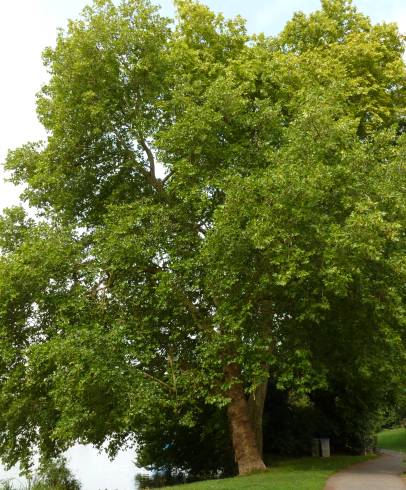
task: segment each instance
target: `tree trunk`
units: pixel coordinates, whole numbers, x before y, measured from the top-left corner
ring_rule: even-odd
[[[267,391],[268,381],[266,381],[258,386],[254,392],[250,396],[248,400],[248,407],[249,415],[252,427],[254,431],[256,442],[257,448],[262,458],[263,456],[263,415],[264,407]]]
[[[248,404],[240,378],[240,369],[237,364],[233,363],[228,365],[225,371],[226,376],[231,385],[228,391],[228,395],[231,400],[227,408],[228,417],[230,424],[234,453],[240,475],[248,474],[254,471],[264,471],[266,468],[257,445],[255,434],[249,416]]]

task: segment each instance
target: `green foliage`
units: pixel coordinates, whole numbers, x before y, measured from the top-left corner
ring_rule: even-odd
[[[165,413],[165,425],[145,426],[138,437],[137,456],[137,465],[172,475],[181,472],[201,479],[217,475],[219,472],[224,475],[233,475],[235,471],[235,464],[232,452],[231,443],[228,433],[227,418],[224,410],[219,410],[213,407],[202,404],[200,411],[195,417],[195,421],[192,427],[188,427],[179,423],[176,413]]]
[[[14,490],[13,484],[12,481],[8,480],[1,480],[0,483],[0,489],[3,490]]]
[[[81,486],[78,480],[76,480],[67,466],[66,458],[59,456],[58,458],[47,461],[43,461],[40,466],[38,472],[38,476],[41,483],[38,485],[43,485],[44,488],[51,488],[55,490],[80,490]],[[32,490],[36,490],[35,486]]]
[[[174,476],[180,473],[202,479],[219,475],[235,475],[235,466],[230,439],[228,433],[228,426],[225,411],[201,403],[199,412],[196,416],[192,427],[179,424],[178,414],[169,412],[164,414],[165,424],[146,426],[139,432],[137,451],[137,465],[143,467]]]
[[[376,434],[386,417],[383,407],[387,407],[396,401],[397,393],[371,383],[363,387],[360,379],[354,384],[343,376],[338,380],[329,380],[328,388],[315,390],[304,396],[299,394],[292,390],[278,390],[274,386],[270,386],[265,408],[264,423],[264,448],[265,452],[287,456],[311,455],[311,440],[315,437],[329,437],[332,454],[366,454],[376,449]]]
[[[332,436],[329,431],[322,435],[323,428],[322,426],[324,421],[321,415],[313,405],[307,396],[296,396],[288,390],[279,390],[274,386],[270,385],[268,389],[268,393],[264,411],[264,452],[275,456],[290,457],[308,456],[311,455],[311,444],[312,438],[319,436]],[[332,454],[336,453],[332,446]],[[335,442],[331,440],[331,447]]]
[[[0,490],[80,490],[81,486],[80,481],[76,480],[67,466],[66,458],[60,456],[57,458],[42,462],[38,470],[34,475],[30,475],[26,484],[17,484],[15,487],[13,480],[8,480],[0,481]]]
[[[23,197],[38,215],[33,221],[20,208],[6,211],[0,221],[0,454],[8,466],[20,461],[27,469],[36,448],[47,460],[78,441],[102,447],[107,441],[111,455],[125,443],[136,443],[146,429],[175,416],[182,427],[193,427],[199,419],[199,404],[213,404],[221,411],[229,402],[226,367],[238,364],[247,394],[271,375],[277,386],[291,388],[302,396],[345,380],[344,390],[355,394],[358,387],[372,387],[380,402],[405,380],[405,144],[405,70],[402,39],[394,25],[374,25],[345,1],[325,0],[320,11],[308,17],[298,13],[278,37],[248,36],[242,19],[226,20],[195,1],[178,0],[174,26],[147,0],[127,0],[116,6],[109,0],[98,0],[58,35],[56,46],[43,52],[50,79],[38,96],[38,114],[48,133],[46,142],[28,144],[9,153],[6,163],[14,182],[24,184]]]

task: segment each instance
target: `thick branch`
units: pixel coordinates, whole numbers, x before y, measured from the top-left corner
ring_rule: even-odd
[[[156,170],[155,159],[153,153],[149,147],[144,139],[139,135],[138,141],[143,150],[145,151],[149,165],[149,172],[145,171],[146,170],[142,171],[147,180],[155,189],[160,195],[165,195],[164,188],[164,181],[156,177],[155,168]]]
[[[155,159],[153,154],[151,150],[148,146],[145,141],[142,137],[139,137],[138,141],[141,146],[145,152],[146,153],[149,164],[150,171],[149,172],[150,175],[152,180],[158,180],[156,179],[155,170]]]
[[[143,168],[140,168],[140,170],[143,175],[146,179],[149,184],[161,195],[165,198],[165,194],[163,185],[161,180],[156,178],[155,176],[151,175],[151,173]]]
[[[142,371],[142,373],[144,377],[153,381],[157,383],[166,389],[173,393],[175,393],[175,389],[171,386],[168,384],[144,371]]]

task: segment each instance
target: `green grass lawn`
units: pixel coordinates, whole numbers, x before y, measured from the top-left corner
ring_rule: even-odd
[[[401,451],[406,453],[406,429],[404,428],[385,430],[378,434],[378,447],[380,448],[393,450],[397,451]]]
[[[320,458],[304,458],[292,460],[284,460],[274,464],[267,472],[255,474],[248,476],[238,477],[220,480],[214,480],[175,486],[165,488],[175,490],[261,490],[322,490],[328,478],[337,471],[358,462],[371,458],[371,456],[332,456],[334,457],[324,459]]]

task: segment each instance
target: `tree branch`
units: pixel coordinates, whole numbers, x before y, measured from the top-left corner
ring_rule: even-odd
[[[138,141],[140,145],[146,154],[149,165],[149,172],[142,171],[144,175],[150,184],[162,195],[164,194],[164,184],[167,180],[171,174],[170,174],[162,180],[156,177],[156,173],[155,172],[156,168],[155,159],[153,153],[147,144],[144,138],[140,134],[138,137]]]
[[[146,153],[149,164],[149,169],[150,169],[149,173],[153,181],[156,181],[155,168],[155,159],[153,154],[151,150],[146,143],[144,139],[140,136],[139,135],[138,140],[138,141],[140,145],[145,152]]]
[[[143,376],[159,384],[166,389],[173,393],[175,392],[174,388],[168,384],[144,371],[142,371]]]
[[[172,171],[170,172],[168,172],[170,173],[163,178],[165,179],[162,179],[162,183],[164,184],[173,176],[174,172]]]

